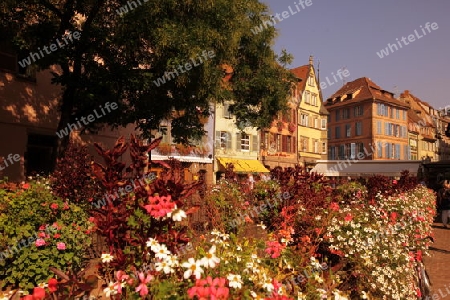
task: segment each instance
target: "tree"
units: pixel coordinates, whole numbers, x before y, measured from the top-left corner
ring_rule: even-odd
[[[59,70],[54,72],[53,83],[64,87],[60,102],[60,119],[57,132],[110,102],[117,102],[118,108],[85,125],[85,129],[96,132],[104,123],[116,127],[134,123],[145,135],[152,129],[158,129],[161,119],[172,118],[172,134],[176,142],[187,143],[189,139],[201,137],[205,132],[199,118],[211,114],[211,101],[234,100],[232,110],[237,116],[238,122],[249,121],[256,127],[267,127],[277,112],[284,108],[289,95],[291,74],[280,64],[290,60],[286,52],[278,59],[271,46],[276,33],[272,25],[256,34],[251,29],[270,19],[265,5],[256,0],[216,0],[212,1],[196,0],[188,1],[166,0],[5,0],[0,5],[1,39],[10,39],[20,55],[19,62],[33,52],[37,52],[65,38],[68,43],[32,62],[41,70],[57,65]],[[63,154],[68,143],[67,136],[59,139],[58,151],[59,157]],[[230,81],[224,84],[224,66],[230,66],[234,70]],[[173,111],[183,112],[174,116]],[[81,35],[75,39],[76,31]]]

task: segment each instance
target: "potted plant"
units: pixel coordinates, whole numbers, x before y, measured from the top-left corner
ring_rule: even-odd
[[[289,132],[293,133],[295,131],[296,125],[294,123],[290,122],[288,126],[288,128]]]
[[[282,130],[284,126],[283,122],[282,121],[278,121],[277,125],[278,131],[282,131]]]

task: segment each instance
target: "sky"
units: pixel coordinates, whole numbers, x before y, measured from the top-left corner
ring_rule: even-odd
[[[313,55],[315,69],[319,66],[320,82],[325,82],[327,86],[322,90],[324,101],[343,85],[343,81],[336,74],[339,69],[346,68],[348,77],[340,75],[347,83],[361,77],[368,77],[382,88],[398,95],[406,89],[422,100],[427,102],[437,109],[450,105],[450,0],[310,0],[310,6],[301,7],[300,0],[263,0],[269,7],[272,14],[278,13],[281,20],[275,24],[278,34],[273,48],[278,54],[283,49],[294,56],[294,61],[288,68],[294,68],[308,63],[309,56]],[[426,22],[435,23],[434,28],[425,29]],[[380,52],[383,48],[389,52],[387,56]],[[392,49],[387,49],[389,42]],[[397,49],[392,45],[396,43]]]

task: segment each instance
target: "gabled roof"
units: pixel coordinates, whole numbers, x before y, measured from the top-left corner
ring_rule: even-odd
[[[400,94],[400,99],[406,103],[409,107],[408,114],[408,118],[413,122],[423,126],[435,127],[435,126],[429,113],[424,109],[423,105],[433,108],[429,104],[423,101],[416,97],[407,90]]]
[[[307,80],[309,76],[310,70],[310,65],[305,65],[289,70],[298,78],[302,80],[298,83],[298,87],[300,91],[304,91],[305,89]]]
[[[350,103],[358,102],[366,100],[378,100],[382,102],[386,102],[396,106],[408,107],[405,103],[399,100],[395,99],[394,94],[388,91],[383,89],[368,78],[367,77],[363,77],[347,83],[336,92],[329,98],[327,99],[326,106],[339,106],[346,105]],[[347,100],[344,99],[348,94],[352,94],[351,98]],[[340,101],[336,101],[339,97],[344,100]]]

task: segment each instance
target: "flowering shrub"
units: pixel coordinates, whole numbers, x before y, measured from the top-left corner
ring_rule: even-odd
[[[85,261],[85,252],[90,243],[89,234],[93,227],[88,218],[81,208],[71,203],[65,202],[52,194],[48,181],[41,178],[41,180],[23,184],[14,189],[5,187],[0,190],[0,251],[0,276],[1,286],[9,285],[26,289],[30,289],[42,282],[46,282],[53,274],[48,267],[55,267],[64,271],[70,269],[77,270],[81,269]]]
[[[431,236],[431,227],[435,214],[435,196],[433,192],[422,186],[416,186],[413,190],[403,193],[387,196],[377,195],[375,201],[367,201],[364,187],[353,193],[354,197],[351,203],[343,201],[331,203],[329,212],[332,216],[331,223],[324,238],[329,244],[331,252],[341,257],[344,271],[346,266],[351,272],[346,275],[351,283],[351,287],[360,293],[364,292],[378,299],[413,299],[417,296],[414,275],[415,262],[421,260],[421,256],[428,254],[427,250],[430,242],[426,237]]]

